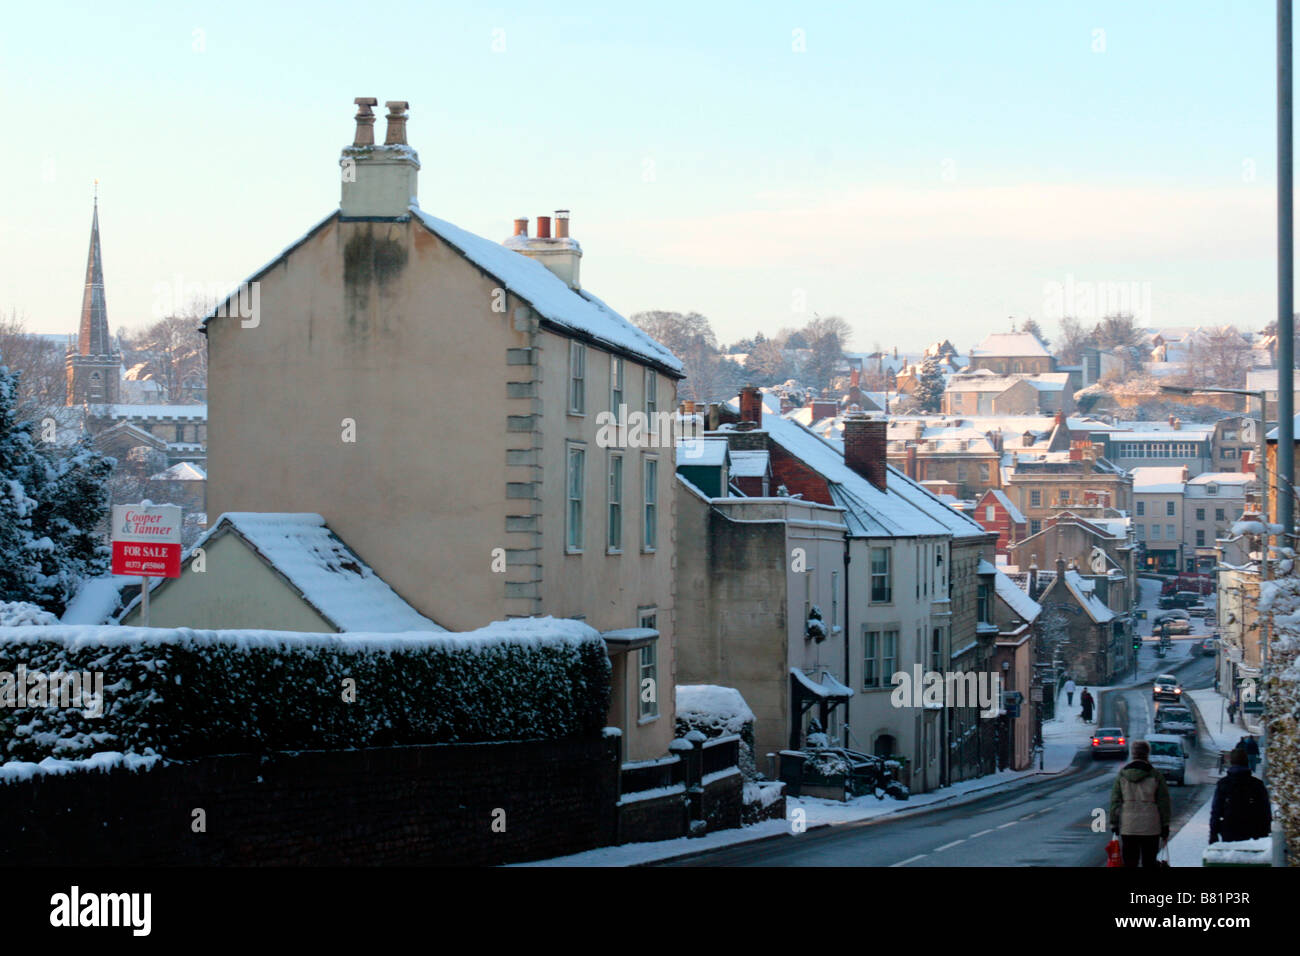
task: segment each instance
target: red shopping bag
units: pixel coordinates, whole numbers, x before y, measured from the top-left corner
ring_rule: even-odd
[[[1106,846],[1107,860],[1107,867],[1124,867],[1120,842],[1117,838],[1113,838]]]

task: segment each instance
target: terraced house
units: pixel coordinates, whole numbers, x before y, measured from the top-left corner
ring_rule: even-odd
[[[420,160],[406,139],[407,105],[389,101],[386,142],[374,143],[375,99],[359,99],[354,142],[341,151],[342,203],[250,278],[259,295],[233,296],[205,319],[210,358],[210,512],[315,512],[411,607],[453,631],[470,630],[504,618],[543,615],[580,618],[605,634],[614,669],[610,723],[623,729],[627,760],[659,756],[673,737],[673,650],[674,448],[671,434],[626,434],[611,445],[602,412],[651,416],[674,411],[679,360],[580,285],[582,248],[568,233],[568,212],[539,218],[535,237],[521,219],[504,243],[485,239],[423,210],[417,197]],[[232,305],[259,301],[257,315]]]

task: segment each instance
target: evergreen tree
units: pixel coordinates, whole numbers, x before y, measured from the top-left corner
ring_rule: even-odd
[[[33,437],[33,424],[19,419],[17,376],[0,363],[0,601],[30,602],[60,615],[84,578],[102,574],[107,568],[108,550],[99,529],[108,506],[107,482],[115,461],[96,452],[85,438],[65,457],[52,457],[39,449]]]
[[[937,361],[932,355],[925,358],[921,365],[915,390],[914,397],[918,405],[923,411],[932,412],[938,412],[942,405],[942,398],[945,388],[945,379]]]

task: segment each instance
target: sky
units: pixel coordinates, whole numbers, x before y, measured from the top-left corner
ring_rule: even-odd
[[[35,332],[76,332],[84,278],[94,179],[98,179],[108,315],[113,329],[144,326],[185,286],[229,287],[256,271],[339,204],[339,150],[352,141],[356,95],[410,101],[409,140],[420,155],[421,208],[493,240],[509,236],[512,219],[572,210],[572,235],[583,244],[582,283],[626,316],[650,308],[704,313],[723,343],[836,314],[853,327],[850,349],[917,348],[944,337],[963,349],[1032,315],[1052,336],[1061,313],[1098,319],[1106,301],[1130,303],[1144,326],[1232,323],[1258,329],[1275,316],[1275,5],[1267,0],[1080,2],[939,2],[607,4],[289,3],[221,3],[23,4],[8,9],[0,44],[0,92],[8,128],[0,161],[0,313],[18,312]]]

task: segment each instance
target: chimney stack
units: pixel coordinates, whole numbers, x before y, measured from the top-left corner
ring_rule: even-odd
[[[762,428],[762,396],[759,387],[748,385],[741,389],[740,396],[740,421],[745,422],[753,422],[758,427]]]
[[[580,288],[580,263],[582,252],[580,244],[569,236],[569,210],[557,210],[555,214],[556,236],[551,235],[551,216],[537,216],[537,236],[529,238],[527,232],[527,220],[515,220],[516,227],[514,235],[505,240],[503,245],[538,262],[576,291]]]
[[[384,145],[374,145],[374,118],[373,108],[379,102],[373,97],[357,97],[354,101],[358,108],[353,143],[343,148],[340,159],[342,178],[340,211],[342,219],[403,220],[410,216],[412,206],[417,203],[419,161],[417,153],[406,142],[406,111],[409,105],[404,101],[388,101],[388,131]]]
[[[869,418],[864,413],[858,412],[844,416],[844,443],[846,464],[882,492],[887,490],[887,424],[885,418]]]

